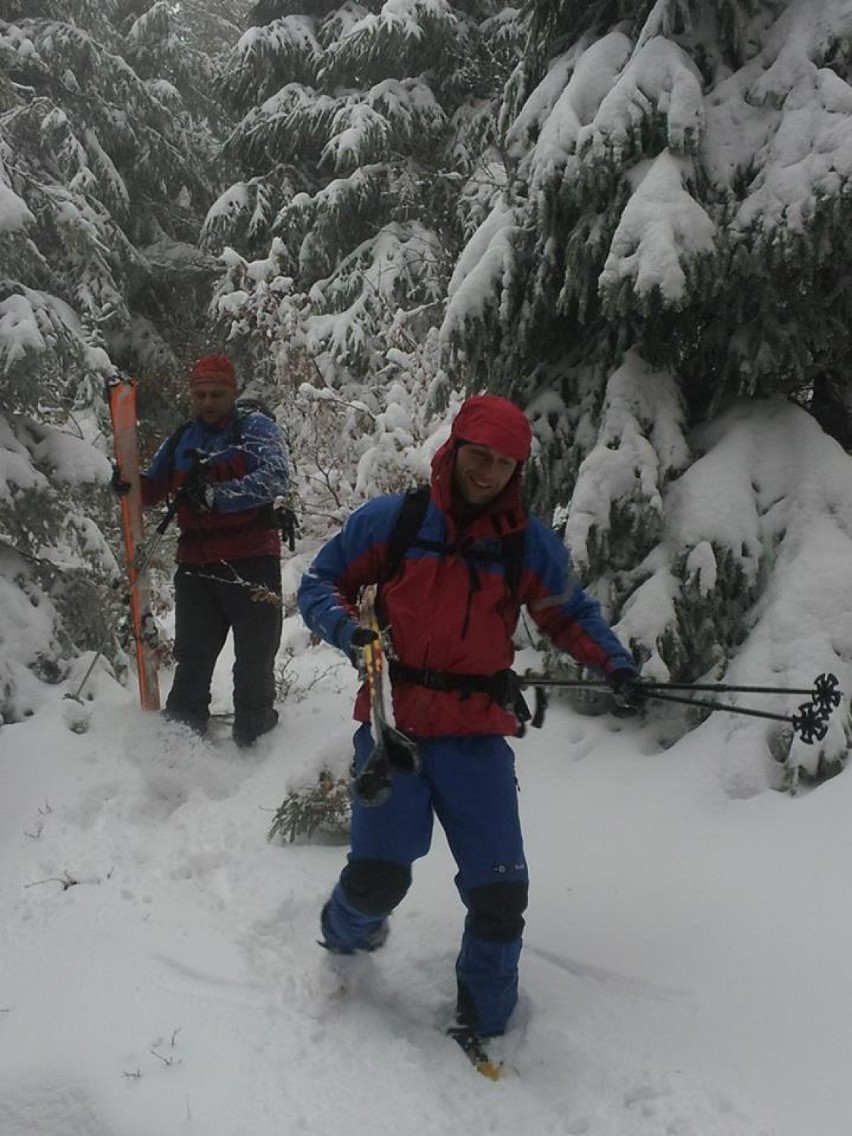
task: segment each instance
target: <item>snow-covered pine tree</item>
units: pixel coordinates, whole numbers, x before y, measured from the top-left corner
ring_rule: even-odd
[[[508,184],[456,263],[442,334],[443,350],[458,374],[486,380],[519,399],[535,417],[541,457],[532,484],[539,507],[555,511],[585,577],[651,661],[651,673],[696,677],[723,665],[745,631],[744,616],[766,581],[781,534],[774,529],[729,548],[718,531],[672,530],[683,473],[709,440],[692,428],[716,416],[737,397],[791,399],[809,408],[833,400],[836,432],[849,438],[852,304],[847,268],[852,247],[852,9],[845,3],[766,0],[591,0],[544,0],[527,8],[527,47],[508,87],[502,115]],[[758,481],[751,488],[757,518],[763,508]]]
[[[455,250],[499,186],[495,102],[518,52],[514,12],[485,2],[455,8],[445,0],[409,0],[356,5],[265,0],[253,10],[254,24],[231,52],[221,88],[241,118],[225,148],[246,173],[217,200],[204,225],[205,248],[229,250],[216,310],[240,350],[249,354],[252,374],[275,382],[286,350],[299,370],[301,354],[322,361],[326,377],[339,385],[349,374],[362,379],[384,365],[387,343],[408,351],[437,318]]]
[[[61,677],[77,649],[100,647],[108,636],[111,588],[117,566],[102,537],[116,513],[104,484],[109,474],[103,436],[103,385],[118,365],[136,371],[166,365],[173,353],[163,333],[177,332],[173,316],[190,314],[193,282],[206,267],[192,243],[211,196],[204,172],[210,142],[184,105],[165,68],[176,58],[166,5],[149,15],[148,6],[86,0],[19,2],[3,0],[0,4],[0,505],[4,588],[22,592],[16,607],[4,604],[0,638],[22,648],[8,651],[0,701],[0,719],[12,720],[31,708],[27,666],[44,677]],[[136,53],[146,73],[138,75],[122,53]],[[165,62],[158,66],[157,35],[165,36]],[[39,613],[20,624],[27,632],[15,632],[21,611]]]
[[[818,376],[842,370],[850,346],[836,337],[850,304],[840,270],[848,251],[849,14],[844,4],[661,1],[656,3],[541,3],[531,9],[528,47],[513,77],[503,115],[512,185],[463,267],[488,276],[478,319],[457,300],[445,330],[473,358],[491,330],[502,338],[493,355],[506,376],[581,340],[609,365],[628,346],[637,347],[651,363],[677,372],[693,418],[729,395],[780,392],[806,398]]]
[[[29,15],[3,25],[0,65],[10,81],[16,103],[3,117],[3,137],[15,156],[19,193],[37,219],[34,242],[49,244],[53,288],[94,328],[120,364],[134,371],[169,353],[162,335],[158,343],[154,325],[167,330],[177,310],[184,310],[202,259],[196,251],[187,257],[210,198],[211,139],[188,111],[175,82],[196,91],[209,84],[199,54],[184,50],[168,4],[100,4],[74,0],[59,17]],[[179,285],[174,279],[182,250],[189,261]],[[182,305],[173,304],[173,291],[181,293]],[[173,83],[169,68],[180,68]],[[127,59],[140,63],[141,75]]]

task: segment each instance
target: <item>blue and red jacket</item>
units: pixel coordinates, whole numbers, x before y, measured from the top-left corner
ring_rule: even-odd
[[[461,675],[492,675],[511,667],[514,656],[513,637],[522,604],[557,647],[606,675],[617,669],[636,669],[632,658],[604,620],[598,602],[584,591],[572,573],[569,555],[562,541],[540,521],[526,515],[520,503],[520,467],[501,495],[484,510],[465,518],[454,501],[451,477],[459,440],[490,442],[466,433],[452,436],[434,457],[430,501],[417,539],[443,546],[442,552],[413,545],[406,550],[401,571],[381,585],[381,607],[390,627],[395,656],[405,667]],[[299,609],[309,629],[346,652],[357,624],[356,605],[360,588],[383,580],[388,547],[403,500],[400,494],[370,500],[351,515],[340,532],[322,548],[303,577],[298,594]],[[413,682],[393,685],[394,721],[399,728],[418,736],[517,734],[519,723],[513,712],[487,694],[431,689]],[[495,537],[525,528],[521,577],[517,589],[507,587],[504,563],[483,558],[483,550],[500,547]],[[367,690],[360,690],[354,716],[361,721],[370,720]],[[475,565],[463,555],[466,548],[476,552]]]
[[[238,444],[234,444],[238,415],[234,412],[222,421],[210,427],[199,418],[178,432],[177,445],[173,444],[174,435],[159,447],[141,481],[143,506],[151,506],[176,493],[194,467],[193,451],[200,450],[211,457],[205,464],[208,483],[213,489],[212,508],[206,512],[195,512],[186,505],[180,505],[176,516],[180,533],[176,560],[183,564],[200,564],[267,556],[281,556],[281,540],[271,509],[274,499],[286,493],[288,484],[288,461],[279,427],[268,416],[255,412],[239,415]]]

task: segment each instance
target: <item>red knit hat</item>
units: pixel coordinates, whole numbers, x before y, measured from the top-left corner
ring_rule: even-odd
[[[236,390],[236,372],[230,359],[222,354],[212,354],[200,357],[193,365],[190,371],[190,388],[205,384],[224,386]]]

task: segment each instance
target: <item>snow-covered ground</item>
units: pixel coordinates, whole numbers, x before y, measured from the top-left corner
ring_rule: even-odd
[[[748,720],[719,714],[669,749],[660,747],[653,711],[647,723],[579,715],[563,704],[552,705],[545,726],[516,744],[532,884],[519,1010],[502,1047],[508,1074],[496,1085],[477,1075],[443,1033],[454,997],[453,962],[463,920],[450,858],[439,831],[431,855],[416,866],[413,889],[394,917],[387,947],[362,965],[345,998],[317,941],[319,908],[343,864],[345,845],[317,842],[283,845],[265,839],[273,814],[289,788],[312,780],[324,761],[346,762],[355,674],[328,647],[297,651],[280,726],[252,751],[238,751],[229,740],[190,741],[136,707],[135,694],[97,673],[88,731],[77,735],[66,724],[79,708],[57,696],[26,722],[0,730],[0,1128],[2,1136],[236,1136],[251,1133],[453,1136],[457,1134],[627,1136],[848,1136],[852,1122],[852,969],[849,965],[852,779],[846,774],[795,798],[771,790],[743,793],[724,770]],[[216,679],[218,704],[228,708],[228,659],[221,660]],[[284,640],[304,646],[304,632],[291,619]]]

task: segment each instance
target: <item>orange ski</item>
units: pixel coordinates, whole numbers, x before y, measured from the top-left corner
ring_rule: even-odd
[[[141,707],[147,710],[159,710],[160,704],[156,649],[157,631],[151,608],[150,581],[146,563],[139,567],[144,535],[137,436],[137,384],[135,380],[121,381],[110,387],[109,397],[114,439],[114,452],[121,479],[130,484],[130,490],[121,500],[122,526],[130,592],[130,604],[135,644]]]

